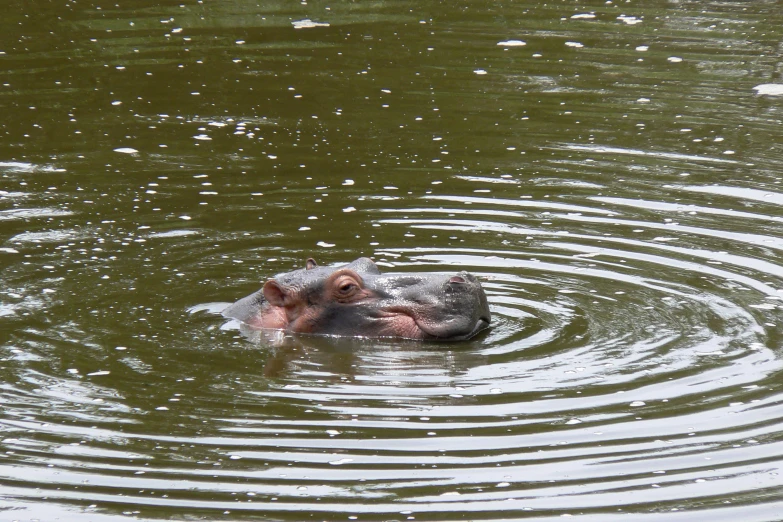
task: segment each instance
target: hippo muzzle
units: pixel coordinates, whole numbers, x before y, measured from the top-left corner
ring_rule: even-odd
[[[393,337],[422,340],[453,341],[468,339],[489,326],[491,318],[486,296],[478,280],[466,271],[453,274],[429,273],[381,273],[376,264],[368,258],[361,258],[351,263],[335,267],[320,267],[311,259],[307,260],[306,268],[282,274],[268,280],[261,290],[231,305],[222,312],[225,317],[239,320],[253,328],[282,330],[295,333],[363,337]]]

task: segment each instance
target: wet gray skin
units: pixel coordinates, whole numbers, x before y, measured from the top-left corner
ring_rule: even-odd
[[[359,258],[351,263],[335,267],[319,267],[312,258],[307,261],[306,268],[278,275],[266,282],[261,290],[231,305],[222,312],[225,317],[236,319],[254,328],[283,330],[296,333],[366,337],[394,337],[424,340],[454,341],[468,339],[487,327],[490,322],[490,313],[485,293],[475,276],[463,271],[455,274],[431,273],[394,273],[382,274],[375,263],[367,258]]]

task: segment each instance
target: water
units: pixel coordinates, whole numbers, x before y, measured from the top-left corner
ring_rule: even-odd
[[[570,515],[589,520],[779,520],[783,517],[781,311],[783,297],[780,68],[783,13],[778,2],[416,2],[76,2],[8,4],[0,23],[0,233],[0,442],[0,519],[110,521],[129,518],[195,520],[548,520]],[[309,256],[324,264],[347,262],[364,254],[393,271],[469,270],[481,278],[491,302],[493,329],[468,342],[453,344],[248,335],[216,314],[222,306],[256,290],[268,276],[302,266]]]

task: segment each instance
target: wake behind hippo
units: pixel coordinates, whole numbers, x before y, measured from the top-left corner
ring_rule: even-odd
[[[469,339],[490,324],[490,313],[485,293],[476,278],[467,272],[452,274],[426,273],[394,273],[382,274],[376,264],[368,258],[360,258],[350,263],[335,267],[321,267],[312,259],[307,259],[306,268],[278,275],[266,282],[261,290],[236,302],[222,312],[225,317],[239,320],[255,329],[273,329],[296,333],[364,337],[393,337],[422,340],[455,341]]]

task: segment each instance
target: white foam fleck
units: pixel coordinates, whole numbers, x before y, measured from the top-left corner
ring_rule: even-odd
[[[76,231],[49,231],[45,232],[25,232],[12,237],[8,242],[56,242],[70,240],[79,236]]]
[[[73,212],[66,210],[46,208],[30,208],[28,209],[13,209],[0,211],[0,221],[27,219],[49,217],[59,217],[73,215]]]
[[[783,84],[761,84],[752,88],[758,95],[777,96],[783,96]]]
[[[518,47],[525,46],[526,44],[527,43],[521,40],[504,40],[506,41],[501,41],[497,43],[498,46],[511,47]]]
[[[135,154],[139,152],[138,150],[128,147],[122,147],[114,149],[114,152],[122,153],[127,154]]]
[[[643,22],[642,21],[642,20],[634,16],[623,15],[619,15],[617,19],[628,25],[635,25]]]
[[[197,234],[200,232],[193,230],[189,230],[185,229],[183,230],[174,230],[163,232],[154,232],[149,235],[149,237],[154,238],[160,238],[183,237]]]
[[[764,304],[749,305],[749,307],[757,309],[768,310],[772,310],[776,309],[776,305],[771,304],[767,303],[762,303]]]
[[[302,20],[292,21],[292,26],[293,24],[294,29],[306,29],[320,27],[329,27],[330,25],[329,23],[321,22],[316,22],[310,19],[304,19]]]

